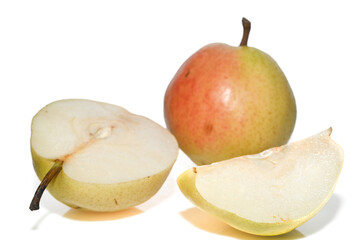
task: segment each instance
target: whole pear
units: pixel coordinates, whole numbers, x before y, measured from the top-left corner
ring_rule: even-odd
[[[167,127],[176,138],[181,149],[198,165],[207,164],[243,155],[254,154],[269,148],[287,143],[293,131],[296,119],[296,105],[294,96],[290,86],[284,74],[276,62],[267,54],[255,48],[246,46],[250,30],[250,22],[243,17],[244,34],[240,46],[236,47],[221,43],[210,44],[202,48],[187,59],[177,72],[167,88],[164,99],[164,116]]]

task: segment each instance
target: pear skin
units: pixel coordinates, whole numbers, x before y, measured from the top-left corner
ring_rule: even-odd
[[[291,231],[302,224],[308,220],[308,217],[301,219],[291,222],[287,222],[277,225],[269,223],[260,223],[254,222],[238,216],[235,214],[219,208],[206,201],[200,194],[196,188],[195,183],[196,173],[197,175],[195,168],[187,170],[183,173],[177,178],[177,182],[179,187],[182,192],[193,204],[201,209],[207,213],[217,217],[224,222],[237,229],[248,233],[263,236],[273,236],[283,234]]]
[[[83,99],[65,99],[50,103],[43,108],[34,116],[31,127],[31,137],[30,142],[34,169],[41,182],[34,195],[29,208],[33,211],[39,209],[39,205],[42,194],[46,189],[59,201],[71,207],[103,212],[116,211],[135,206],[148,200],[160,189],[170,172],[178,154],[178,144],[173,135],[165,128],[145,117],[131,113],[122,107],[106,103]]]
[[[72,208],[81,209],[79,208],[100,212],[111,212],[129,208],[141,204],[149,199],[158,192],[171,171],[172,167],[171,165],[170,167],[154,175],[136,180],[132,181],[112,184],[98,184],[81,182],[73,179],[66,175],[65,171],[61,171],[49,184],[46,189],[57,200]],[[54,160],[44,158],[32,151],[33,162],[34,170],[41,181],[54,164]]]
[[[185,61],[173,78],[166,91],[164,99],[164,116],[167,127],[177,138],[180,148],[198,165],[208,164],[239,156],[257,153],[269,148],[282,145],[287,143],[293,131],[296,120],[296,102],[291,88],[282,70],[271,56],[255,48],[243,45],[236,47],[221,43],[213,43],[202,48]]]

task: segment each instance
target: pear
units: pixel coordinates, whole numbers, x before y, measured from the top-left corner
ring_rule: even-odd
[[[289,232],[309,220],[326,204],[334,189],[342,168],[344,155],[342,148],[330,138],[331,128],[320,133],[300,141],[269,149],[258,154],[243,156],[209,165],[195,167],[186,171],[179,176],[177,180],[179,187],[185,196],[198,207],[222,220],[235,228],[248,233],[267,236],[278,235]]]
[[[30,206],[31,210],[39,209],[39,202],[45,188],[59,201],[71,207],[103,212],[110,211],[115,211],[135,206],[151,198],[160,188],[166,179],[178,155],[178,144],[173,135],[166,129],[147,118],[133,114],[121,107],[105,103],[88,100],[76,99],[66,99],[51,103],[39,111],[33,118],[31,128],[31,150],[35,172],[42,182],[36,192]]]
[[[202,48],[185,61],[173,78],[165,92],[164,101],[164,115],[167,128],[172,132],[177,139],[180,147],[196,164],[202,165],[244,155],[254,154],[275,146],[279,146],[287,143],[294,129],[296,118],[296,104],[292,90],[284,74],[276,62],[267,54],[255,48],[247,46],[250,29],[250,21],[243,19],[244,33],[241,45],[236,47],[221,43],[213,43]]]

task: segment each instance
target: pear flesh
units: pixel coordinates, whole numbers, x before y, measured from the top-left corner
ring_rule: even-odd
[[[177,157],[178,147],[176,139],[164,128],[147,118],[133,114],[118,106],[89,100],[71,99],[52,102],[37,113],[32,122],[31,147],[33,158],[34,168],[40,180],[43,178],[55,162],[60,161],[62,165],[62,170],[50,183],[47,189],[58,200],[72,207],[89,209],[95,211],[114,211],[137,205],[147,200],[157,192],[167,177]]]
[[[181,190],[195,205],[208,212],[215,215],[232,226],[240,230],[257,235],[278,235],[291,231],[311,218],[323,207],[330,197],[334,189],[343,165],[343,149],[330,138],[331,128],[316,135],[300,141],[267,150],[258,154],[239,157],[221,162],[190,169],[178,177],[178,184]]]

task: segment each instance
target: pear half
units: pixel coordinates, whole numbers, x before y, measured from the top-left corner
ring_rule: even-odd
[[[300,141],[267,150],[258,154],[239,157],[224,161],[187,170],[178,177],[177,182],[184,195],[197,206],[207,212],[214,215],[235,228],[252,234],[268,236],[277,235],[289,232],[312,218],[326,203],[330,197],[334,189],[343,165],[343,149],[330,138],[331,128],[318,134]]]
[[[33,117],[31,129],[31,149],[33,160],[33,165],[37,175],[42,182],[37,191],[30,207],[31,210],[36,210],[39,206],[40,197],[45,188],[58,200],[69,206],[76,208],[82,208],[95,211],[114,211],[131,207],[146,201],[158,191],[167,177],[178,155],[178,145],[176,139],[164,128],[147,118],[133,114],[118,106],[89,100],[71,99],[53,102],[42,109]]]

